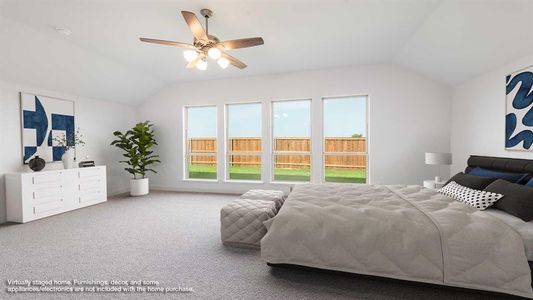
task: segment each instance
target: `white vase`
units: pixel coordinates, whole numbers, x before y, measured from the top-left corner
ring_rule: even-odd
[[[62,160],[64,167],[64,169],[72,169],[74,166],[74,162],[75,154],[74,149],[68,149],[70,150],[66,150],[62,156]]]
[[[149,180],[148,178],[145,178],[141,179],[131,179],[130,182],[130,195],[133,196],[138,196],[147,195],[149,192]]]

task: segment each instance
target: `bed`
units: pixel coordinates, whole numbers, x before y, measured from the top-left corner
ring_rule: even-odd
[[[527,222],[521,222],[496,210],[480,211],[432,190],[417,186],[393,185],[389,186],[340,184],[298,185],[291,193],[276,217],[266,223],[268,230],[261,242],[261,256],[270,265],[291,265],[376,276],[511,294],[533,299],[528,259],[533,258],[533,226]],[[533,161],[473,156],[468,161],[468,168],[479,166],[500,170],[533,172]]]

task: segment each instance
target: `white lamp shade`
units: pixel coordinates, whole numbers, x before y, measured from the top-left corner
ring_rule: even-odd
[[[213,47],[208,50],[208,56],[213,59],[216,60],[220,58],[222,53],[221,52],[218,48]]]
[[[223,69],[227,68],[230,62],[225,58],[219,58],[217,62],[219,66]]]
[[[427,152],[426,152],[425,155],[425,164],[432,165],[451,165],[452,163],[452,154],[450,153]]]
[[[207,61],[204,59],[199,60],[196,64],[196,68],[199,70],[203,70],[202,71],[207,69]]]
[[[187,62],[190,62],[197,58],[199,54],[196,51],[192,50],[185,50],[183,53],[184,57]]]

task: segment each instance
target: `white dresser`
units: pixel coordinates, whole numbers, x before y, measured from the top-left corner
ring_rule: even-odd
[[[106,172],[106,166],[96,166],[96,167],[56,170],[28,173],[6,174],[6,197],[7,221],[23,223],[72,210],[107,201]]]

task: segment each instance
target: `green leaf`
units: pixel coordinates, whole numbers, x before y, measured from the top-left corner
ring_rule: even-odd
[[[156,145],[158,145],[155,139],[155,134],[152,129],[153,125],[148,121],[138,123],[132,128],[123,133],[119,131],[112,132],[116,139],[110,144],[120,149],[124,152],[123,155],[127,160],[118,161],[121,163],[125,163],[130,166],[124,170],[134,175],[134,179],[138,173],[144,178],[147,172],[157,172],[153,169],[147,167],[156,163],[160,163],[159,156],[152,154],[155,152],[151,149]]]

